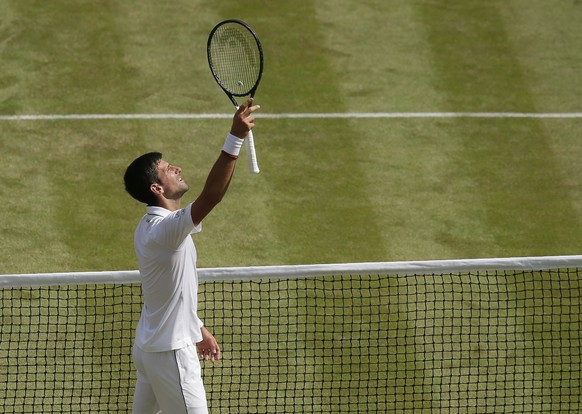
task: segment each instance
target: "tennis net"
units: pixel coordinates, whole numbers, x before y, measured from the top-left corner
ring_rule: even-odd
[[[581,337],[582,256],[522,258],[200,269],[200,315],[222,345],[222,361],[202,364],[211,413],[491,413],[581,413]],[[4,413],[130,413],[135,376],[131,358],[132,339],[142,303],[138,271],[16,275],[0,275],[0,411]]]

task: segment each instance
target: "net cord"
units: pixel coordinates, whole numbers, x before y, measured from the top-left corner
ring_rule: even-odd
[[[544,270],[556,268],[571,268],[582,267],[582,255],[566,255],[564,256],[552,256],[443,260],[411,261],[379,262],[348,263],[299,265],[202,268],[198,271],[200,282],[213,281],[270,279],[294,279],[333,275],[346,275],[359,273],[378,274],[438,274],[460,272],[518,270]],[[0,288],[5,288],[78,284],[138,283],[140,279],[138,270],[120,271],[75,272],[55,273],[7,274],[0,274]]]

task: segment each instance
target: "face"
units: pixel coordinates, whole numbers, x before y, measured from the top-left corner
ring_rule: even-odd
[[[159,185],[163,191],[163,196],[168,199],[172,199],[176,200],[181,198],[184,193],[188,191],[189,187],[187,183],[182,179],[181,175],[182,171],[180,167],[170,164],[162,159],[158,164],[158,179],[161,183]]]

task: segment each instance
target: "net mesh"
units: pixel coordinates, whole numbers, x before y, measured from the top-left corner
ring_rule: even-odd
[[[213,413],[320,413],[341,412],[382,413],[535,413],[546,412],[579,413],[581,384],[580,296],[582,279],[578,267],[537,271],[475,271],[431,274],[354,274],[303,278],[218,281],[201,283],[201,316],[220,342],[224,358],[218,362],[203,362],[203,372],[210,408]],[[0,358],[0,411],[7,413],[130,412],[135,376],[131,358],[132,339],[142,303],[139,284],[106,284],[0,288],[1,327]]]

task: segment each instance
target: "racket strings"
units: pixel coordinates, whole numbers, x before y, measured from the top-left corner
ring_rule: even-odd
[[[217,79],[222,86],[235,96],[243,96],[249,94],[259,80],[261,59],[260,54],[260,50],[254,37],[249,31],[239,25],[223,25],[213,34],[209,46],[209,54],[212,68]]]

